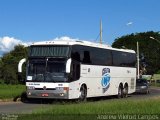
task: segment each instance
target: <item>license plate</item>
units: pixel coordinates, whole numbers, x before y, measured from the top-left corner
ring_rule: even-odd
[[[42,97],[48,97],[49,96],[48,93],[44,93],[43,92]]]

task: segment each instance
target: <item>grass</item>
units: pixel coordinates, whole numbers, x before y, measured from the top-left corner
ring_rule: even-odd
[[[151,86],[157,87],[160,87],[160,83],[158,83],[153,82],[152,81]]]
[[[115,99],[91,102],[86,102],[77,104],[75,103],[58,104],[54,104],[46,108],[42,107],[42,108],[36,111],[35,111],[30,115],[20,117],[20,119],[25,120],[29,119],[32,120],[40,120],[44,119],[47,120],[54,119],[59,120],[63,119],[67,120],[78,119],[87,119],[91,120],[93,119],[97,119],[98,116],[103,115],[122,115],[126,114],[131,115],[139,115],[144,114],[148,115],[155,114],[159,115],[160,111],[160,97],[155,97],[155,98],[143,100],[123,99]]]
[[[153,79],[158,80],[160,80],[160,74],[154,74],[153,77]]]
[[[24,90],[25,92],[25,85],[12,85],[0,84],[0,100],[3,100],[1,101],[8,99],[14,99],[16,97],[21,95]]]
[[[160,83],[157,83],[153,86],[160,87]]]
[[[160,83],[157,83],[156,86],[159,87],[160,87]]]

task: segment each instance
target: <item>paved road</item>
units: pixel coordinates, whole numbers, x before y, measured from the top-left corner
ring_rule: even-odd
[[[148,94],[133,94],[132,96],[133,100],[135,98],[136,99],[140,98],[138,99],[146,99],[154,97],[160,96],[160,88],[156,87],[158,88],[150,88],[150,93]]]
[[[49,105],[50,104],[46,104],[34,103],[29,103],[15,102],[8,102],[4,103],[0,103],[0,114],[3,113],[10,113],[10,114],[14,113],[18,113],[23,114],[23,113],[27,114],[32,113],[32,111],[39,108],[39,109],[43,109],[43,107],[45,107]]]
[[[43,108],[48,106],[51,104],[41,104],[41,102],[39,101],[32,103],[13,102],[6,102],[2,103],[1,101],[0,106],[0,114],[5,113],[5,114],[8,113],[6,114],[21,113],[19,114],[23,113],[28,114],[33,112],[31,111],[34,111],[36,109],[43,109]],[[151,88],[150,94],[135,94],[131,95],[126,99],[146,99],[154,97],[160,96],[160,88]],[[108,98],[104,99],[105,100],[113,100],[111,99],[106,99]]]
[[[160,97],[160,87],[158,88],[159,87],[154,88],[156,87],[152,88],[154,87],[150,88],[150,93],[148,94],[139,93],[135,93],[127,96],[129,97],[124,99],[132,99],[136,100],[143,99],[148,99],[156,97]],[[109,96],[111,97],[101,98],[97,100],[96,98],[96,101],[101,100],[110,100],[117,99],[117,96]]]

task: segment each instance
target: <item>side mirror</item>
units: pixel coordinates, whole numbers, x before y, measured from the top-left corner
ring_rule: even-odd
[[[23,78],[22,69],[22,65],[26,62],[26,58],[24,58],[20,60],[18,64],[18,80],[20,83],[24,83],[25,81]]]
[[[66,65],[66,73],[70,73],[71,69],[71,58],[67,60]]]
[[[22,65],[26,62],[26,58],[24,58],[20,60],[18,64],[18,73],[22,73]]]

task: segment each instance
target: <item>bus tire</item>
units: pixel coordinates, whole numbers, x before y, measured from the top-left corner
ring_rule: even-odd
[[[79,99],[80,103],[82,101],[86,101],[87,95],[87,89],[86,85],[82,85],[80,89],[80,94]]]
[[[118,99],[123,98],[123,85],[121,83],[118,88],[118,93],[117,97]]]
[[[123,97],[126,98],[128,97],[128,84],[125,84],[123,91]]]
[[[24,91],[21,95],[21,102],[26,103],[27,103],[29,99],[27,97],[27,93],[25,92]]]

